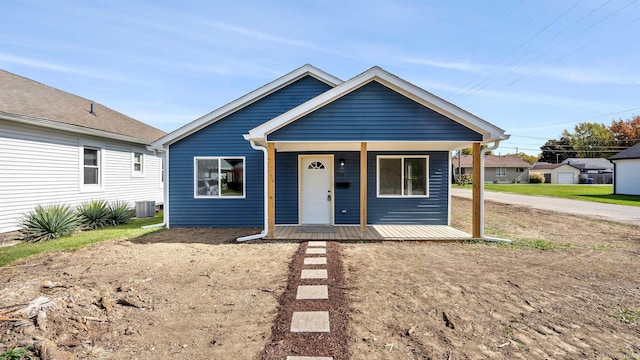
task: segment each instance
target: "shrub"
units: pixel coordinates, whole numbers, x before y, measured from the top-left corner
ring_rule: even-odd
[[[84,227],[90,229],[96,229],[111,225],[112,224],[109,204],[104,200],[94,200],[82,203],[77,209],[78,214],[81,222]]]
[[[127,202],[123,201],[114,201],[109,206],[110,219],[112,224],[115,225],[127,223],[132,218],[134,214],[134,209],[130,208]]]
[[[25,236],[25,240],[34,242],[48,240],[69,235],[76,231],[80,225],[80,221],[76,213],[70,207],[65,205],[53,204],[54,205],[44,206],[38,205],[33,211],[29,213],[20,221],[21,231]]]
[[[531,174],[530,177],[529,182],[532,183],[537,183],[539,184],[544,183],[544,176],[539,174]]]
[[[467,185],[472,183],[472,175],[468,174],[463,174],[456,180],[457,184],[462,186]]]

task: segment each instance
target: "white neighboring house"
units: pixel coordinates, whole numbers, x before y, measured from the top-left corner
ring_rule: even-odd
[[[640,195],[640,143],[639,143],[616,154],[609,159],[614,163],[614,194],[629,195]]]
[[[572,165],[561,163],[552,164],[548,163],[536,163],[531,167],[530,171],[531,175],[536,174],[543,176],[545,180],[544,183],[557,184],[579,184],[580,169]]]
[[[44,205],[56,203],[74,206],[87,200],[102,199],[109,201],[121,200],[129,202],[133,206],[136,201],[154,201],[158,204],[163,202],[162,158],[146,148],[152,141],[164,135],[164,132],[97,103],[0,69],[0,233],[18,230],[18,220],[39,204]]]

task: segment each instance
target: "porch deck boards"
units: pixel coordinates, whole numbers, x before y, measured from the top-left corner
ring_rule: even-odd
[[[359,226],[337,226],[333,227],[334,232],[322,231],[314,232],[304,231],[300,231],[304,226],[276,226],[275,229],[274,239],[279,240],[369,240],[373,241],[394,240],[400,241],[405,240],[459,241],[462,240],[468,240],[473,237],[469,234],[445,225],[372,225],[367,227],[367,231],[363,238],[361,235]]]

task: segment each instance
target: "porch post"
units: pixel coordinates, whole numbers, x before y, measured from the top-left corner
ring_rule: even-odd
[[[473,143],[472,150],[473,157],[472,188],[472,234],[473,238],[480,238],[481,236],[481,198],[480,194],[481,188],[481,166],[481,148],[480,143]]]
[[[361,237],[363,238],[367,231],[367,143],[362,141],[361,145],[360,160],[360,223]]]
[[[267,144],[268,168],[268,221],[267,238],[275,238],[275,144],[271,142]]]

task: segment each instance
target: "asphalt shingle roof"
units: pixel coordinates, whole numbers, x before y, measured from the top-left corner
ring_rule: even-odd
[[[640,158],[640,143],[637,144],[626,149],[616,154],[610,158],[610,160],[631,159],[636,159]]]
[[[515,155],[496,156],[488,155],[485,158],[485,167],[516,167],[529,168],[531,165],[523,160],[519,157]],[[470,155],[462,155],[460,159],[461,167],[472,167],[473,161],[473,157]],[[454,166],[458,167],[458,161],[455,157],[453,161]]]
[[[141,122],[98,103],[40,83],[0,69],[0,118],[7,115],[14,115],[45,120],[91,129],[103,131],[114,134],[127,136],[143,140],[142,143],[149,143],[167,134],[161,130]],[[94,106],[94,115],[90,112],[92,102]]]

